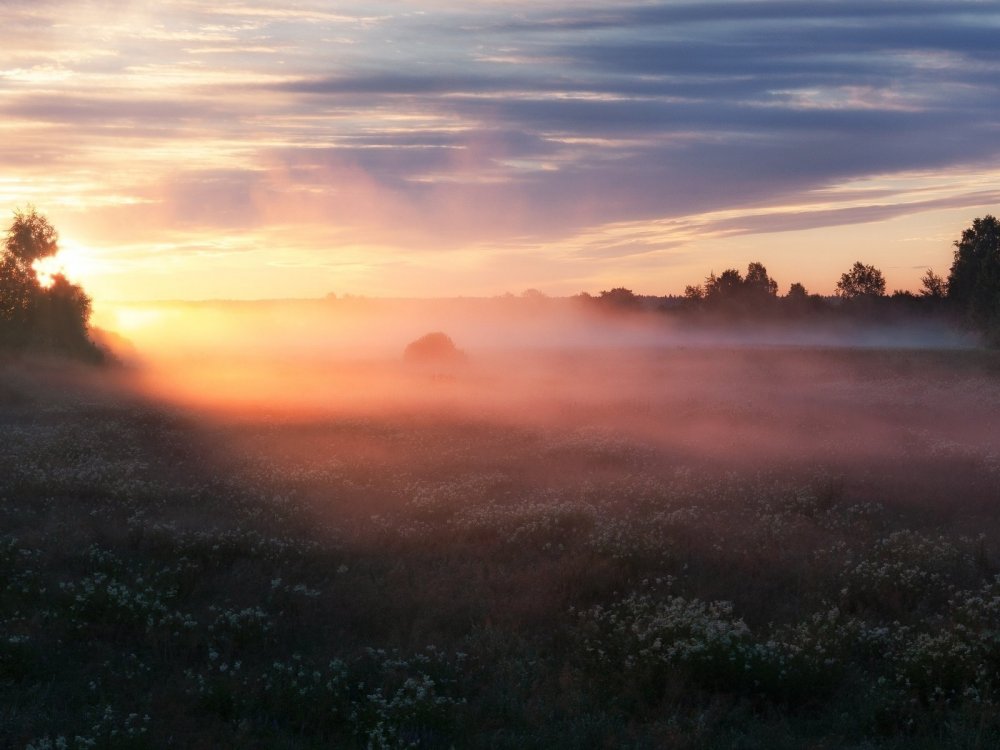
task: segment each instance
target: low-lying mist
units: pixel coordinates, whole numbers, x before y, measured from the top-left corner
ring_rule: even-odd
[[[98,324],[132,342],[145,358],[222,356],[249,359],[348,357],[398,358],[407,343],[429,331],[445,331],[467,350],[477,353],[511,349],[583,349],[613,347],[746,347],[767,346],[959,349],[975,347],[976,339],[938,319],[923,317],[860,320],[856,318],[824,318],[772,319],[757,317],[709,319],[655,311],[614,311],[574,299],[530,298],[391,300],[348,298],[328,300],[305,300],[120,303],[99,311]]]
[[[135,305],[117,308],[113,322],[132,343],[130,378],[142,392],[223,420],[305,422],[360,416],[382,420],[480,421],[568,435],[597,433],[660,453],[671,466],[693,462],[722,469],[781,466],[788,463],[881,470],[931,456],[955,456],[969,450],[992,461],[996,447],[989,425],[1000,407],[1000,391],[993,382],[997,360],[951,329],[919,322],[874,326],[764,322],[708,326],[657,313],[601,316],[559,300],[503,300],[380,301],[353,300]],[[406,345],[431,331],[445,332],[465,357],[410,363],[403,356]]]

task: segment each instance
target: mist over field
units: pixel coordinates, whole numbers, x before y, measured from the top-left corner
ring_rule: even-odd
[[[321,300],[289,300],[113,303],[101,310],[96,322],[129,340],[150,358],[186,353],[232,355],[247,358],[348,356],[396,358],[410,341],[429,331],[445,331],[464,346],[478,352],[515,348],[585,349],[592,347],[711,347],[796,346],[954,349],[978,346],[977,336],[939,319],[870,316],[869,320],[769,320],[758,316],[743,320],[733,317],[705,322],[654,311],[622,313],[591,308],[576,298],[501,298],[398,299],[356,298]]]
[[[898,317],[887,320],[696,320],[654,311],[621,313],[590,309],[575,299],[493,299],[383,300],[366,299],[180,303],[137,303],[116,305],[98,319],[101,324],[121,333],[108,346],[161,396],[178,396],[221,408],[235,403],[267,409],[296,406],[317,411],[413,404],[444,399],[462,402],[468,410],[528,401],[539,403],[577,398],[614,401],[629,393],[655,395],[663,388],[663,367],[673,388],[682,390],[702,381],[697,372],[684,372],[684,362],[699,358],[697,352],[802,349],[919,349],[960,352],[977,346],[977,337],[942,320]],[[445,332],[467,356],[462,362],[409,366],[402,357],[407,344],[434,331]],[[740,381],[741,374],[728,368],[733,357],[721,357],[721,370],[708,366],[710,377]]]
[[[542,300],[519,305],[506,300],[363,301],[135,306],[120,314],[139,317],[126,382],[143,395],[194,410],[209,420],[315,422],[362,416],[392,424],[396,418],[451,422],[467,420],[559,435],[594,433],[664,458],[670,471],[686,461],[717,472],[733,469],[863,471],[902,477],[917,469],[922,483],[938,487],[963,480],[947,471],[950,440],[994,461],[998,447],[991,425],[999,404],[991,370],[967,333],[906,320],[883,325],[764,322],[741,330],[729,323],[697,327],[657,314],[608,315],[583,311],[563,301]],[[427,331],[447,331],[464,357],[458,360],[407,362],[404,348]],[[582,468],[552,462],[545,471],[555,481]],[[956,366],[961,369],[961,388],[954,383]]]
[[[104,335],[122,363],[101,369],[50,359],[10,359],[0,369],[0,570],[3,574],[0,716],[16,746],[45,747],[63,736],[121,748],[262,742],[274,747],[733,747],[987,747],[1000,686],[997,652],[1000,466],[1000,357],[945,325],[897,318],[874,327],[838,319],[803,322],[690,320],[652,312],[611,313],[546,299],[132,304],[116,310],[121,338]]]
[[[1000,469],[1000,438],[992,427],[1000,417],[1000,394],[993,357],[976,348],[974,336],[945,324],[905,319],[880,323],[751,321],[742,327],[726,320],[700,325],[655,313],[610,314],[581,308],[568,300],[458,300],[382,300],[165,303],[119,308],[119,320],[130,323],[131,341],[119,342],[126,365],[119,382],[140,397],[180,407],[208,424],[321,424],[359,418],[389,425],[455,425],[467,422],[569,440],[605,440],[653,459],[667,474],[685,465],[714,473],[760,471],[799,477],[818,471],[861,476],[867,484],[903,482],[912,501],[940,502],[936,494],[982,484],[982,477],[961,471],[962,461],[982,461],[994,489],[993,469]],[[460,356],[408,361],[406,347],[428,332],[446,332]],[[548,460],[531,471],[553,485],[590,468],[586,450],[577,458],[568,450],[562,460]],[[321,445],[284,446],[276,433],[273,455],[294,456],[295,463],[323,460]],[[394,458],[394,468],[406,472],[413,457],[403,454]]]
[[[397,418],[449,423],[467,420],[554,435],[593,434],[663,458],[669,471],[686,462],[717,472],[737,470],[863,472],[900,477],[919,475],[920,494],[964,481],[948,464],[968,449],[990,462],[1000,462],[993,424],[1000,402],[990,358],[973,348],[975,339],[957,329],[904,320],[881,324],[752,322],[742,329],[728,322],[699,326],[655,313],[618,315],[583,310],[565,300],[496,300],[347,301],[177,304],[134,306],[118,314],[137,318],[131,364],[125,381],[144,395],[193,410],[208,419],[305,423],[364,416],[391,425]],[[446,331],[463,356],[457,360],[406,361],[405,346],[429,331]],[[554,482],[583,468],[555,461],[544,470]]]

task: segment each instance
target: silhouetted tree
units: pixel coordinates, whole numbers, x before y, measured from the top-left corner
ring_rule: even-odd
[[[614,309],[627,310],[638,309],[641,305],[641,298],[636,295],[632,290],[622,287],[618,287],[610,290],[601,291],[598,300],[602,305],[606,305]]]
[[[712,272],[706,280],[704,285],[705,299],[710,302],[731,301],[739,298],[744,288],[744,280],[738,269],[726,269],[718,277]]]
[[[921,279],[922,288],[920,292],[920,297],[937,300],[942,300],[946,298],[948,293],[948,284],[946,280],[932,271],[929,267]]]
[[[717,276],[712,271],[701,287],[688,287],[685,291],[685,298],[695,302],[702,300],[710,308],[733,313],[750,313],[763,310],[771,304],[777,295],[777,282],[770,278],[764,265],[759,262],[753,262],[748,265],[746,278],[736,269],[727,269]]]
[[[54,255],[58,250],[58,234],[46,218],[37,212],[34,207],[30,206],[24,211],[14,210],[14,220],[8,229],[4,242],[4,252],[24,268],[30,270],[33,263],[42,258]]]
[[[5,253],[0,262],[0,345],[8,346],[22,344],[26,340],[30,329],[33,312],[33,303],[37,296],[39,285],[33,271],[25,271],[22,264],[9,253]]]
[[[790,285],[789,290],[785,298],[793,302],[804,302],[808,297],[808,293],[803,284],[796,282]]]
[[[963,231],[961,238],[955,242],[954,258],[948,280],[948,299],[966,313],[974,323],[986,326],[996,326],[1000,317],[1000,222],[992,215],[974,219],[972,226]]]
[[[71,283],[63,274],[56,274],[49,288],[43,288],[38,303],[38,310],[36,324],[36,333],[39,343],[47,348],[86,356],[92,353],[93,346],[89,339],[87,327],[91,312],[91,300],[81,287]]]
[[[36,261],[54,255],[58,249],[58,234],[46,218],[29,206],[25,211],[15,210],[14,219],[5,236],[0,264],[0,346],[8,348],[35,348],[56,350],[94,360],[102,359],[101,351],[90,341],[87,328],[91,310],[91,301],[82,288],[69,282],[62,274],[57,274],[48,288],[43,287],[33,266]]]
[[[786,310],[794,315],[799,316],[811,309],[815,306],[803,284],[796,282],[790,285],[789,290],[781,302]]]
[[[41,285],[32,265],[39,259],[53,255],[57,250],[57,233],[45,218],[30,207],[25,211],[15,210],[13,221],[6,234],[3,244],[3,254],[0,260],[0,341],[8,345],[22,345],[28,341],[37,311],[37,305],[41,292]]]
[[[703,300],[705,296],[705,289],[700,285],[689,285],[685,287],[683,298],[690,302],[699,302]]]
[[[767,270],[763,264],[759,262],[751,262],[748,266],[747,273],[744,284],[747,293],[751,298],[758,299],[767,299],[776,297],[778,289],[778,285],[776,281],[768,276]]]
[[[837,295],[845,299],[870,298],[876,298],[885,296],[886,283],[881,271],[874,266],[862,264],[859,260],[853,266],[850,271],[842,275],[836,286]]]

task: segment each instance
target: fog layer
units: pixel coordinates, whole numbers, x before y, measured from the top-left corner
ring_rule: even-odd
[[[711,466],[715,469],[799,465],[878,471],[887,466],[948,459],[1000,465],[989,426],[1000,414],[1000,391],[995,382],[998,360],[947,329],[905,324],[879,328],[762,324],[710,328],[657,313],[600,317],[551,300],[400,302],[347,301],[329,302],[183,304],[121,308],[117,319],[134,346],[130,378],[144,393],[227,420],[317,421],[361,416],[391,423],[398,419],[473,420],[544,432],[567,438],[566,459],[584,460],[595,444],[661,454],[664,466]],[[433,330],[447,333],[466,357],[416,365],[403,361],[406,344]]]

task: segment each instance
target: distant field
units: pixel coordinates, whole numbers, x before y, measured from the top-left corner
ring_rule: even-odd
[[[212,363],[147,373],[74,372],[52,363],[0,363],[0,746],[13,748],[414,747],[441,748],[989,748],[1000,743],[1000,354],[978,350],[646,348],[492,350],[473,357],[466,367],[412,369],[377,358],[285,364]]]

